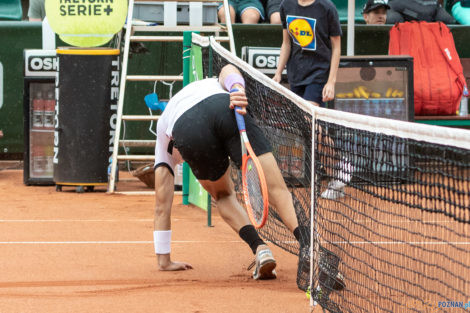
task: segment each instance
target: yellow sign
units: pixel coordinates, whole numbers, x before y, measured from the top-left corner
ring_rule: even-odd
[[[304,19],[298,18],[292,21],[289,25],[289,31],[292,35],[298,42],[301,47],[306,47],[310,45],[314,39],[314,31],[312,27],[309,22]]]
[[[60,37],[65,42],[73,46],[86,47],[91,47],[100,46],[110,41],[116,33],[121,30],[125,22],[127,14],[127,0],[46,0],[45,4],[46,16],[52,28]]]

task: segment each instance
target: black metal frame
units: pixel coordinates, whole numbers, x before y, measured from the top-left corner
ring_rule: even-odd
[[[24,80],[23,107],[24,138],[24,158],[23,181],[25,185],[46,185],[50,186],[55,184],[52,176],[49,178],[34,178],[30,176],[30,158],[31,154],[30,147],[30,121],[31,117],[30,110],[31,112],[30,103],[30,85],[33,83],[50,83],[55,84],[55,77],[25,77]]]

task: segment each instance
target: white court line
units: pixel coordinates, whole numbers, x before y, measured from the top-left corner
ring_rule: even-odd
[[[0,223],[31,223],[64,222],[119,222],[153,222],[153,219],[23,219],[25,220],[17,219],[0,219]],[[391,223],[426,223],[430,224],[445,223],[452,223],[457,222],[448,220],[444,221],[432,220],[427,221],[399,220],[393,220],[391,221],[385,221]],[[373,220],[360,220],[344,219],[342,220],[328,220],[331,222],[341,223],[353,221],[357,223],[377,223]],[[175,218],[174,221],[180,220]]]
[[[386,245],[402,245],[406,244],[415,245],[446,245],[450,244],[457,245],[470,245],[470,242],[408,242],[384,241],[372,242],[358,241],[354,241],[350,242],[343,241],[339,242],[333,242],[333,244],[338,244],[345,245],[343,244],[356,245],[365,245],[369,244]]]
[[[422,220],[424,221],[416,220],[386,220],[382,219],[381,222],[392,223],[421,223],[425,224],[448,223],[458,223],[457,221],[453,220],[447,220],[443,221],[435,220]],[[329,221],[339,223],[350,222],[352,221],[358,223],[375,223],[378,221],[374,220],[358,220],[348,219],[345,219],[341,220],[327,220]]]
[[[29,244],[52,244],[50,245],[59,244],[153,244],[153,241],[4,241],[0,243],[0,245]],[[192,240],[186,241],[180,241],[176,240],[171,243],[244,243],[240,240],[228,241],[213,241],[215,240],[199,241]]]
[[[151,219],[34,219],[36,220],[31,219],[27,219],[23,220],[19,219],[0,219],[0,223],[24,223],[47,222],[152,222],[155,220]],[[178,219],[174,219],[172,220],[176,220]]]
[[[5,241],[1,242],[0,240],[0,245],[10,245],[19,244],[17,245],[25,244],[23,245],[32,244],[52,244],[50,245],[59,244],[153,244],[153,241]],[[334,244],[347,245],[345,244],[354,245],[366,245],[370,244],[385,245],[401,245],[405,244],[418,245],[445,245],[449,244],[458,245],[470,245],[470,242],[405,242],[383,241],[372,242],[360,241],[354,241],[350,242],[342,241],[332,242]],[[226,241],[214,240],[175,240],[171,243],[181,244],[204,243],[244,243],[240,240],[230,240]],[[291,241],[286,241],[283,243],[294,243]],[[323,242],[323,244],[327,244],[329,242]],[[271,243],[270,240],[266,242]]]

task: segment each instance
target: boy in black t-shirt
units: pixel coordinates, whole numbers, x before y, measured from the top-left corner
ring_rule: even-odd
[[[278,66],[273,80],[280,83],[282,72],[287,64],[287,74],[290,88],[293,92],[317,106],[325,106],[325,102],[332,100],[335,94],[335,86],[340,56],[340,38],[342,34],[338,14],[336,8],[330,0],[284,0],[281,4],[280,13],[283,30],[283,39]],[[326,304],[329,292],[345,288],[344,279],[338,269],[340,258],[329,251],[320,246],[320,255],[331,255],[331,259],[336,259],[333,263],[316,260],[322,266],[331,269],[330,276],[334,278],[335,283],[331,286],[325,286],[320,276],[320,287],[323,291],[315,291],[314,297],[322,306]],[[340,189],[344,187],[343,181],[333,179],[332,184],[339,182],[343,186],[329,186],[324,197],[332,199],[336,197],[336,192],[341,193],[334,188]],[[326,147],[334,146],[330,138],[319,135],[319,140],[326,141]],[[308,259],[309,251],[304,247],[300,252],[301,259]],[[340,166],[341,172],[345,164],[350,164],[343,162]],[[320,133],[324,132],[320,128]]]
[[[325,106],[325,102],[334,99],[336,78],[340,55],[340,38],[342,34],[337,10],[332,2],[327,0],[284,0],[281,5],[280,12],[283,29],[283,39],[277,71],[273,79],[279,83],[283,69],[287,64],[287,75],[291,90],[303,98],[312,102],[316,105]]]
[[[339,64],[341,39],[342,32],[337,11],[333,3],[328,0],[284,0],[281,5],[280,12],[283,29],[283,39],[278,66],[273,80],[280,82],[283,69],[287,64],[287,74],[290,88],[293,92],[317,106],[324,107],[326,102],[334,99],[336,78]],[[327,190],[322,193],[322,198],[334,199],[342,196],[344,186],[350,179],[353,168],[348,160],[343,160],[338,164],[340,171],[329,184]],[[318,135],[318,140],[324,143],[324,148],[334,146],[332,140],[327,136]],[[320,128],[320,133],[324,132]],[[331,173],[326,173],[331,176]]]

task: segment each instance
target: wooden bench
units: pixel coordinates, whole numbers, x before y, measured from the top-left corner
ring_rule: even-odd
[[[435,125],[451,127],[464,128],[470,128],[470,115],[466,115],[462,116],[414,116],[415,122]]]

